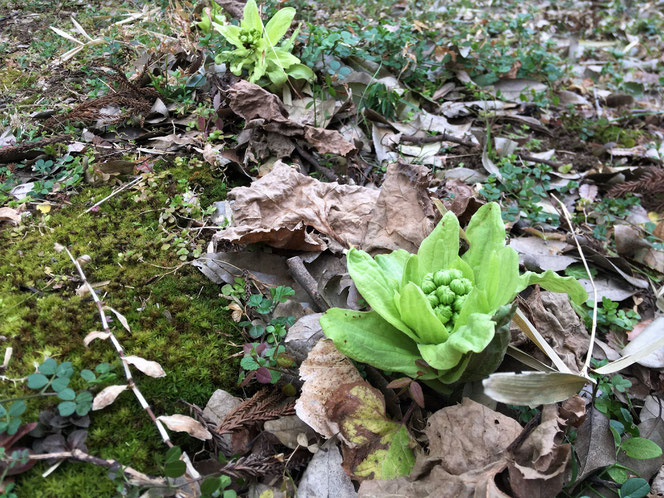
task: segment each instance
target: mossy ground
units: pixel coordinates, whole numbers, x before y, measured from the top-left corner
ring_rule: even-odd
[[[82,340],[88,332],[101,329],[99,315],[91,299],[77,297],[75,291],[80,284],[75,269],[65,253],[58,253],[53,249],[56,242],[67,246],[76,257],[88,254],[92,261],[84,268],[90,282],[109,282],[98,289],[101,298],[127,318],[132,330],[127,333],[116,320],[113,329],[127,353],[159,362],[167,373],[165,378],[152,379],[136,371],[137,384],[156,414],[189,413],[180,399],[203,406],[216,388],[232,389],[236,382],[238,365],[229,358],[238,350],[229,344],[235,342],[235,329],[224,310],[218,287],[191,265],[184,265],[175,272],[161,267],[174,268],[181,263],[173,252],[161,250],[159,215],[179,186],[193,177],[198,188],[206,193],[202,198],[203,204],[220,198],[227,187],[208,170],[170,167],[162,164],[161,171],[169,170],[149,191],[147,201],[136,202],[136,192],[129,189],[103,203],[98,211],[79,216],[85,209],[111,192],[112,186],[86,187],[68,199],[71,205],[51,211],[48,215],[38,214],[21,229],[0,226],[0,334],[8,339],[1,344],[15,349],[6,376],[22,377],[34,371],[33,364],[50,355],[60,361],[72,361],[77,372],[85,368],[93,369],[100,362],[113,363],[121,384],[123,375],[116,354],[110,343],[96,340],[86,349]],[[125,391],[111,407],[92,413],[87,445],[91,454],[114,459],[148,473],[158,471],[158,464],[166,450],[154,426],[130,391]],[[66,462],[46,479],[40,475],[46,464],[20,476],[17,482],[19,496],[41,497],[84,496],[112,496],[114,487],[105,470],[86,464]],[[39,409],[53,404],[52,399],[29,400],[30,409],[23,420],[34,420]],[[174,442],[195,451],[203,444],[182,435],[172,434]],[[13,396],[29,391],[3,383],[1,390]],[[29,287],[43,291],[43,296],[33,292]]]

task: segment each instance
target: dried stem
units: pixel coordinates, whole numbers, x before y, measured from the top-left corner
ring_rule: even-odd
[[[55,250],[63,249],[67,254],[73,263],[77,270],[83,283],[90,293],[97,307],[101,320],[104,332],[108,334],[111,341],[121,361],[124,370],[128,385],[135,395],[141,406],[146,412],[156,426],[163,441],[169,448],[173,447],[168,434],[162,424],[157,418],[151,408],[135,383],[128,363],[125,356],[123,348],[110,328],[107,317],[104,310],[104,306],[92,286],[89,282],[81,266],[68,249],[64,246],[57,244]],[[194,478],[200,477],[198,473],[193,467],[188,457],[183,452],[182,457],[186,464],[188,473]]]
[[[318,284],[306,268],[303,261],[299,256],[295,256],[286,261],[290,272],[295,281],[304,289],[311,298],[315,307],[317,308],[317,311],[326,311],[330,307],[318,291]]]
[[[596,336],[597,320],[598,292],[592,275],[580,244],[577,238],[572,222],[570,214],[567,208],[555,195],[551,194],[551,195],[559,204],[562,210],[576,244],[579,253],[593,290],[593,311],[591,333],[588,351],[581,375],[587,376],[590,363],[592,356],[593,348]]]

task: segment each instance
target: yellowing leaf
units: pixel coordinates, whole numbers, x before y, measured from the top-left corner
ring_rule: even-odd
[[[344,468],[357,479],[393,479],[411,473],[415,460],[413,449],[416,445],[404,426],[387,418],[384,399],[381,393],[365,381],[340,386],[332,395],[325,406],[328,417],[339,425],[340,431],[346,441],[355,446],[345,452]]]
[[[51,210],[51,205],[49,204],[40,204],[36,206],[37,210],[44,214],[46,214],[50,212]]]

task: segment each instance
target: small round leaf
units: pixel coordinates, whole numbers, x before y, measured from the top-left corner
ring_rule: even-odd
[[[76,397],[76,395],[74,391],[70,388],[65,388],[58,393],[58,397],[64,401],[73,401]]]
[[[25,402],[24,400],[21,400],[14,402],[10,407],[8,411],[10,417],[18,417],[24,413],[27,407]]]
[[[52,375],[56,372],[57,366],[57,362],[53,358],[49,358],[40,365],[38,369],[40,373],[47,375]]]
[[[34,373],[29,375],[27,379],[27,384],[29,388],[34,389],[40,389],[44,387],[44,386],[48,384],[48,378],[44,375],[40,373]]]
[[[88,369],[85,369],[80,372],[81,377],[86,381],[88,382],[92,382],[96,380],[96,376],[92,371]]]
[[[176,478],[181,476],[185,473],[186,469],[186,464],[182,461],[178,460],[176,461],[170,462],[165,465],[165,476],[172,478]]]
[[[58,404],[58,408],[60,416],[66,417],[71,415],[75,412],[76,408],[76,404],[74,402],[70,401],[64,401]]]
[[[203,495],[211,495],[219,489],[221,484],[219,477],[213,477],[205,479],[202,483],[200,490]]]

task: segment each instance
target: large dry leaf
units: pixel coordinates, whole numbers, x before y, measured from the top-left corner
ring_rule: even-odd
[[[8,207],[0,207],[0,222],[6,221],[14,225],[18,225],[20,223],[21,217],[20,213],[15,209]]]
[[[113,385],[105,388],[94,397],[92,409],[93,411],[102,409],[107,406],[113,403],[119,394],[128,388],[128,385]]]
[[[579,427],[574,447],[576,453],[579,461],[579,465],[578,474],[576,482],[581,483],[587,475],[596,470],[614,464],[616,461],[615,442],[609,428],[609,420],[604,414],[593,408],[583,424]]]
[[[335,440],[328,440],[314,456],[307,467],[298,485],[297,492],[297,498],[351,498],[357,496],[350,478],[342,467],[342,458]]]
[[[181,432],[185,432],[194,437],[201,440],[207,440],[212,439],[211,433],[198,421],[190,417],[179,414],[175,414],[170,416],[160,416],[156,418],[162,422],[172,431]]]
[[[158,378],[166,376],[166,373],[158,362],[147,360],[143,358],[136,356],[128,356],[123,359],[129,364],[132,364],[139,370],[143,373],[149,376],[154,378]]]
[[[468,398],[464,398],[462,404],[449,407],[439,410],[430,417],[425,432],[429,440],[430,456],[438,459],[447,472],[456,475],[475,469],[479,469],[501,458],[501,454],[520,433],[522,429],[518,422]]]
[[[614,234],[616,249],[619,255],[633,260],[646,265],[660,273],[664,273],[664,252],[653,249],[650,243],[643,239],[639,231],[631,226],[623,225],[616,225],[614,228]]]
[[[529,498],[539,496],[556,496],[562,489],[564,484],[565,472],[571,457],[571,444],[560,444],[563,436],[562,428],[564,421],[558,417],[558,409],[556,405],[545,405],[542,410],[542,416],[541,423],[528,436],[522,444],[511,450],[508,467],[512,490],[516,498]]]
[[[251,187],[237,187],[230,192],[229,198],[234,200],[233,209],[234,225],[217,233],[214,239],[240,244],[264,242],[275,247],[308,251],[323,251],[330,244],[311,230],[316,230],[341,246],[360,245],[369,219],[379,194],[377,190],[356,186],[325,183],[301,174],[294,169],[278,161],[270,173],[252,183]]]
[[[430,171],[427,167],[398,162],[389,165],[385,177],[380,193],[369,219],[362,247],[365,251],[405,249],[410,252],[416,252],[423,239],[433,230],[437,221],[437,213],[430,199],[427,191],[430,180]]]
[[[328,418],[325,408],[325,404],[332,394],[340,385],[350,383],[362,381],[362,377],[348,358],[341,354],[330,340],[322,339],[314,347],[300,367],[300,376],[304,381],[300,397],[297,401],[295,407],[297,416],[324,437],[329,438],[339,433],[339,425]]]
[[[355,146],[351,143],[347,142],[339,132],[334,130],[328,130],[298,123],[289,119],[288,112],[278,97],[255,84],[242,80],[230,86],[227,92],[230,98],[230,107],[236,114],[244,119],[246,123],[244,131],[238,139],[239,144],[250,142],[250,146],[247,153],[255,158],[265,158],[271,154],[278,158],[288,157],[295,147],[292,139],[300,138],[305,140],[321,154],[329,153],[345,156],[356,151]]]

